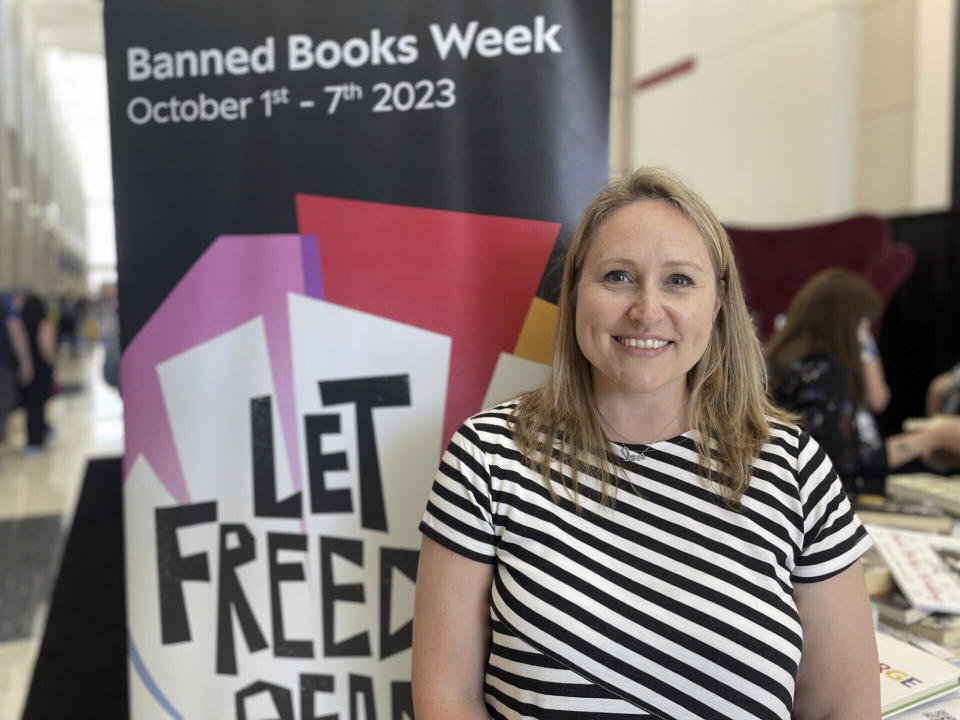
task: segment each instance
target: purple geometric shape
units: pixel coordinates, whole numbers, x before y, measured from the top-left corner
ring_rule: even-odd
[[[316,298],[323,298],[323,287],[318,240],[317,235],[302,235],[301,240],[301,247],[304,285],[304,295]]]
[[[322,299],[322,284],[316,237],[295,235],[254,235],[250,236],[220,236],[183,277],[122,354],[121,369],[125,431],[124,475],[129,471],[137,457],[143,455],[174,498],[181,504],[191,501],[175,445],[156,368],[162,362],[259,316],[263,316],[278,414],[295,492],[302,486],[293,385],[293,377],[287,295],[291,292]],[[198,388],[204,379],[197,378]]]

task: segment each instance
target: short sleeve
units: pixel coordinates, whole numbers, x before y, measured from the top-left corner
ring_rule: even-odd
[[[490,476],[481,440],[467,421],[454,434],[440,462],[419,528],[421,533],[456,553],[478,562],[493,563],[495,558],[496,535],[492,518]]]
[[[803,545],[793,571],[794,582],[817,582],[838,574],[856,561],[873,543],[859,519],[854,512],[830,459],[816,441],[805,432],[801,432],[798,447],[798,478],[803,521]]]

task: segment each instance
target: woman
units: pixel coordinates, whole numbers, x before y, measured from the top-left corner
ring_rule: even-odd
[[[766,401],[763,356],[747,313],[728,238],[718,220],[698,196],[664,171],[644,168],[609,186],[588,207],[572,242],[563,271],[557,344],[548,383],[534,392],[469,419],[454,436],[441,462],[424,518],[414,617],[413,688],[417,720],[481,718],[871,718],[879,717],[877,654],[859,557],[871,543],[852,511],[832,468],[815,443]]]
[[[28,340],[34,373],[30,383],[20,387],[27,415],[27,444],[23,451],[27,454],[33,454],[41,450],[50,429],[44,418],[45,404],[51,391],[56,350],[56,331],[47,316],[47,309],[44,303],[37,295],[30,293],[25,300],[21,312],[21,316]]]
[[[951,449],[960,447],[960,420],[939,423],[919,432],[900,434],[882,440],[872,413],[881,412],[889,401],[890,393],[885,381],[880,357],[869,327],[879,317],[881,306],[879,296],[868,282],[854,273],[840,268],[831,268],[816,274],[798,291],[789,308],[785,325],[768,346],[772,394],[780,405],[801,415],[801,424],[817,441],[830,457],[849,492],[883,492],[887,472],[917,458],[932,459]]]

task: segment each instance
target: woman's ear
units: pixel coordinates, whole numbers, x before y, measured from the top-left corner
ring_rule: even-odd
[[[720,309],[722,305],[721,298],[722,294],[725,290],[725,280],[720,280],[717,286],[717,290],[713,312],[712,320],[715,321]]]

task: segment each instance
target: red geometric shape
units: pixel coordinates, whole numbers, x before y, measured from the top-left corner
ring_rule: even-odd
[[[513,351],[529,305],[535,294],[561,225],[557,223],[446,211],[298,194],[296,200],[299,231],[317,236],[325,300],[452,337],[450,376],[444,422],[444,442],[464,419],[479,410],[500,353]]]

